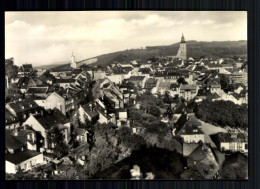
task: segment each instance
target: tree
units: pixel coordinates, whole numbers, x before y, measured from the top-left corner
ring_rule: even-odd
[[[233,58],[236,62],[237,61],[239,57],[235,55],[234,54]]]
[[[7,90],[6,88],[6,101],[10,101],[19,100],[19,98],[23,98],[23,94],[21,92],[18,88],[13,86],[12,84]]]
[[[200,119],[206,122],[207,122],[224,127],[227,125],[237,128],[247,128],[248,126],[248,108],[245,106],[237,105],[230,101],[215,101],[205,100],[200,103],[201,104],[196,104],[194,110],[196,116]]]
[[[221,89],[227,89],[229,86],[230,80],[228,76],[222,75],[221,74],[220,79]]]
[[[65,138],[64,134],[61,131],[58,126],[53,126],[47,133],[47,137],[49,145],[49,148],[53,149],[55,156],[59,158],[64,157],[62,156],[67,155],[68,151],[68,147],[64,140]]]
[[[163,99],[163,102],[169,104],[172,102],[171,98],[168,93],[165,92],[165,95]]]
[[[181,77],[177,79],[177,81],[179,84],[183,84],[184,85],[188,84],[183,77]]]
[[[101,124],[97,123],[94,129],[94,139],[95,137],[93,149],[92,147],[89,157],[88,155],[87,163],[85,167],[89,172],[90,174],[94,174],[97,172],[109,167],[110,166],[115,162],[118,156],[117,145],[117,141],[116,132],[114,128],[115,124]]]

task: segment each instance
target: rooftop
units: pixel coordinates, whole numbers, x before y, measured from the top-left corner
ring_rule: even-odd
[[[130,83],[132,81],[141,81],[146,77],[144,76],[131,76],[129,79]]]
[[[25,145],[14,136],[12,134],[13,131],[9,130],[6,130],[5,133],[5,146],[6,148],[15,150],[20,148],[24,146]]]
[[[68,123],[70,121],[57,109],[53,109],[55,110],[51,110],[50,113],[48,113],[46,112],[43,116],[39,114],[40,115],[33,115],[38,122],[47,130],[48,130],[52,127],[56,125]]]
[[[25,150],[25,151],[18,152],[14,154],[9,154],[5,155],[5,160],[10,162],[16,165],[31,158],[36,156],[40,154],[41,154],[41,153],[34,151],[29,150]]]
[[[181,85],[180,88],[180,90],[196,90],[198,86],[196,85]]]
[[[8,105],[17,113],[23,112],[29,110],[34,109],[39,107],[38,104],[37,105],[33,99],[22,99],[24,100],[13,102],[11,102],[6,105]]]
[[[26,93],[29,94],[27,93],[31,94],[29,93],[33,94],[34,92],[34,94],[41,93],[47,93],[48,89],[48,87],[30,87],[27,91]]]

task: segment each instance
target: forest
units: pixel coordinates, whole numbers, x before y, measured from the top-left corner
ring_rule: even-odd
[[[196,104],[194,110],[196,116],[200,119],[206,122],[208,122],[222,127],[229,126],[233,128],[244,128],[242,129],[248,128],[248,110],[247,106],[243,105],[237,105],[230,101],[212,101],[206,100],[199,104]]]

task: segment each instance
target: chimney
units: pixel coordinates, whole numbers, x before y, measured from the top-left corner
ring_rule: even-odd
[[[93,111],[93,107],[91,103],[89,105],[90,110]]]
[[[32,133],[32,140],[34,144],[35,141],[35,133]]]
[[[45,111],[41,110],[41,116],[44,116],[44,112]]]
[[[232,139],[236,139],[237,137],[237,133],[233,132],[230,134]]]
[[[6,85],[8,89],[9,87],[9,80],[7,74],[6,76]]]
[[[14,131],[14,136],[18,136],[18,130],[16,128]]]

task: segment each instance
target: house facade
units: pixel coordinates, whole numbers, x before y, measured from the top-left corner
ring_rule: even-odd
[[[184,98],[186,100],[190,100],[194,98],[197,94],[199,89],[198,85],[181,85],[180,88],[179,96]]]

